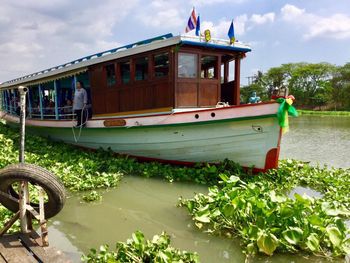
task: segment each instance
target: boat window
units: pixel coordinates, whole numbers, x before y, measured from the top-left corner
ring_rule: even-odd
[[[114,64],[110,64],[110,65],[105,66],[106,75],[107,79],[107,86],[110,87],[116,84],[116,77],[115,70],[115,66]]]
[[[169,72],[169,54],[167,53],[163,53],[154,56],[154,73],[156,78],[160,77],[167,76]]]
[[[137,58],[135,61],[135,80],[146,80],[148,76],[148,57],[143,57],[141,58]]]
[[[197,55],[195,54],[183,53],[179,53],[178,62],[178,77],[183,78],[196,78],[197,76]]]
[[[121,79],[123,84],[126,84],[130,82],[130,62],[128,61],[126,62],[124,62],[120,63]]]
[[[201,78],[203,78],[212,79],[217,78],[217,60],[218,62],[217,56],[213,56],[203,55],[201,58]]]

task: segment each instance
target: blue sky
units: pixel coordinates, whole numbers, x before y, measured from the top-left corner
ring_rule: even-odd
[[[242,82],[246,83],[246,77],[254,74],[258,70],[266,71],[271,67],[291,62],[327,62],[337,65],[342,65],[350,61],[350,0],[306,0],[302,1],[290,0],[176,0],[171,1],[159,0],[87,0],[83,1],[61,0],[2,0],[0,11],[0,82],[47,68],[93,53],[170,32],[176,35],[183,33],[193,5],[201,17],[201,30],[210,29],[213,37],[226,38],[231,19],[235,21],[236,39],[251,45],[252,51],[242,63]]]

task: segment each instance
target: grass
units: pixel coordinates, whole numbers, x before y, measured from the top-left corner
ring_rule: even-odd
[[[326,116],[349,116],[350,118],[350,111],[324,111],[306,110],[298,110],[298,113],[301,115],[309,115]]]

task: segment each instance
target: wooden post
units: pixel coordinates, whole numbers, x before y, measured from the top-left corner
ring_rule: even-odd
[[[48,238],[47,221],[45,220],[44,205],[44,196],[45,192],[42,187],[38,186],[37,187],[39,191],[39,219],[41,231],[41,236],[42,246],[47,246],[49,245]]]
[[[239,105],[240,103],[240,60],[241,60],[238,56],[235,60],[235,78],[233,90],[233,105]]]
[[[227,83],[229,79],[229,63],[227,60],[224,64],[224,83]]]
[[[20,219],[21,232],[24,233],[29,233],[28,228],[27,211],[26,207],[28,199],[27,200],[28,192],[28,183],[23,181],[20,184],[19,201]]]
[[[25,127],[26,105],[26,94],[28,90],[26,87],[20,86],[18,88],[20,96],[20,145],[19,158],[19,162],[23,164],[25,161],[24,155],[25,135]],[[28,225],[32,225],[28,222],[26,206],[28,202],[29,204],[29,197],[28,182],[21,181],[19,188],[19,203],[20,215],[21,229],[22,233],[28,233]]]

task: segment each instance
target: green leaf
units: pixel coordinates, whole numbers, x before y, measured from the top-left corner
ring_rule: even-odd
[[[220,179],[224,182],[227,182],[228,180],[228,178],[226,174],[220,173],[222,174],[219,174]]]
[[[144,234],[142,232],[138,231],[134,232],[136,233],[132,233],[132,238],[135,243],[135,244],[139,244],[143,243],[145,238],[144,239]]]
[[[229,180],[227,182],[231,184],[234,184],[240,181],[240,178],[236,176],[230,176]]]
[[[350,216],[350,211],[347,209],[343,207],[335,208],[334,205],[328,202],[323,202],[322,205],[322,209],[327,215],[334,216],[342,215],[346,216]]]
[[[233,216],[235,211],[235,207],[234,206],[230,204],[226,204],[223,208],[223,213],[225,217],[231,217]]]
[[[319,251],[319,244],[320,242],[318,237],[317,234],[313,233],[307,238],[307,239],[305,243],[309,249],[313,252],[315,252]]]
[[[286,201],[288,199],[284,196],[278,195],[276,195],[276,193],[273,189],[270,193],[270,197],[272,202],[276,202],[281,203]]]
[[[303,233],[303,232],[300,228],[296,227],[290,227],[289,229],[283,232],[283,236],[287,242],[293,245],[299,244],[297,243],[301,240]]]
[[[322,226],[323,224],[323,220],[317,215],[311,215],[308,219],[310,223],[311,224],[317,226]]]
[[[330,239],[330,240],[335,247],[339,247],[342,241],[342,235],[338,228],[334,226],[328,226],[326,229],[326,231]]]
[[[260,235],[257,240],[257,244],[259,248],[259,250],[265,253],[266,254],[271,256],[276,249],[278,245],[278,239],[272,234],[267,234],[263,232],[261,232]]]
[[[347,255],[350,255],[350,237],[344,241],[342,245],[342,248]]]
[[[203,223],[210,223],[210,218],[207,216],[210,214],[203,214],[205,215],[197,216],[196,215],[195,220]]]

